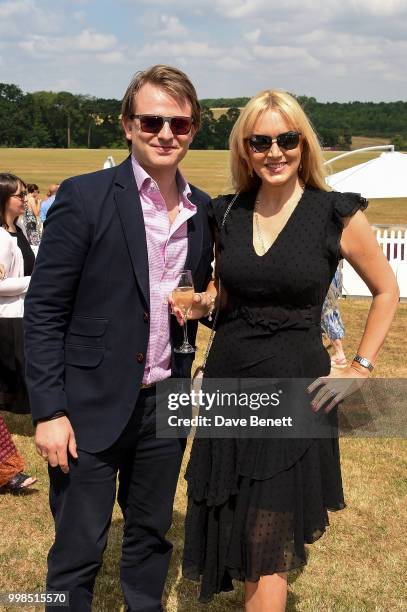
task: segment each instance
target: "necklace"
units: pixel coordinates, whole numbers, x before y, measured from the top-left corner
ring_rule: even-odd
[[[255,201],[254,212],[254,217],[257,236],[259,242],[261,246],[262,251],[262,255],[265,255],[268,249],[266,249],[264,238],[261,230],[259,218],[259,206],[261,205],[261,201],[257,198]],[[288,218],[286,224],[290,218],[303,194],[305,188],[305,184],[301,182],[301,192],[299,197],[296,201],[294,206]],[[269,248],[272,246],[271,244]]]
[[[257,236],[261,246],[263,256],[266,252],[266,249],[264,241],[262,232],[261,231],[259,220],[258,207],[260,203],[258,199],[256,199],[255,203],[254,214]]]

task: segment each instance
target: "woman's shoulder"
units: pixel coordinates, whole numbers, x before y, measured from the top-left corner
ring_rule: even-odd
[[[359,210],[365,210],[368,205],[368,201],[358,193],[348,192],[340,192],[329,190],[325,190],[307,185],[307,192],[312,196],[313,200],[319,203],[323,206],[328,206],[330,212],[333,216],[343,218],[354,215]]]
[[[216,197],[212,198],[209,203],[208,210],[209,215],[212,220],[214,220],[217,225],[220,225],[228,206],[233,199],[236,194],[221,194]]]
[[[13,242],[13,239],[9,232],[4,228],[0,226],[0,236],[2,241],[6,241],[6,240],[11,243]]]
[[[211,199],[211,205],[214,209],[223,206],[228,205],[233,198],[234,196],[235,198],[236,193],[230,193],[228,194],[221,194]]]
[[[233,193],[223,194],[219,195],[211,200],[210,205],[212,211],[212,215],[216,220],[221,221],[224,215],[231,203],[234,207],[238,207],[247,203],[255,199],[255,192],[235,192]]]

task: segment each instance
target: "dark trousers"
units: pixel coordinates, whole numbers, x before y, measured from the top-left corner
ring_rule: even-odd
[[[70,591],[70,610],[76,612],[90,611],[95,580],[103,558],[116,495],[116,478],[119,473],[118,501],[124,516],[124,530],[120,571],[121,584],[129,611],[155,612],[162,610],[161,599],[172,551],[172,544],[164,537],[171,525],[173,503],[185,442],[179,439],[157,439],[155,433],[155,389],[142,390],[129,423],[113,446],[101,453],[93,454],[78,450],[78,461],[71,461],[69,474],[63,474],[59,468],[50,468],[50,506],[55,520],[56,536],[48,556],[47,591]],[[62,610],[52,606],[46,610]]]

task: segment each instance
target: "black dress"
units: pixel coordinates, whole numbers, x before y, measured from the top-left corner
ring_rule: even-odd
[[[30,413],[28,394],[25,382],[25,372],[23,325],[23,318],[0,318],[0,410],[24,414]],[[24,276],[31,276],[35,261],[35,256],[21,228],[17,226],[15,233],[9,233],[15,239],[22,253],[24,262]]]
[[[262,576],[294,569],[306,563],[304,543],[312,543],[320,537],[329,523],[327,510],[344,509],[338,439],[211,439],[195,438],[187,471],[188,492],[183,573],[188,578],[202,580],[200,601],[209,602],[215,593],[233,589],[232,579],[256,581]],[[256,192],[242,193],[233,205],[219,237],[219,275],[228,296],[228,305],[219,318],[216,335],[206,365],[205,376],[213,378],[275,378],[315,378],[330,374],[330,358],[322,342],[320,321],[323,302],[339,261],[343,218],[367,207],[367,201],[355,194],[342,194],[306,187],[302,197],[281,233],[264,256],[257,256],[253,246],[253,211]],[[227,206],[233,196],[222,196],[212,202],[211,216],[218,232]]]

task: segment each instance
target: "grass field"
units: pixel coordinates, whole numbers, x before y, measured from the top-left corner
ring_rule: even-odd
[[[324,537],[309,548],[309,560],[307,568],[291,575],[288,605],[288,612],[376,612],[401,611],[406,609],[405,579],[407,466],[406,444],[403,439],[341,439],[341,447],[344,485],[347,507],[344,511],[331,515],[331,525]],[[46,555],[53,538],[53,527],[48,508],[47,477],[46,466],[33,449],[32,428],[27,417],[4,414],[18,446],[26,459],[28,471],[40,479],[36,490],[20,497],[0,494],[0,591],[14,590],[39,591],[43,589]],[[0,168],[18,173],[28,182],[38,182],[43,192],[49,182],[59,181],[68,176],[98,169],[111,151],[81,151],[14,150],[0,149]],[[197,586],[180,578],[180,570],[186,497],[183,475],[188,457],[187,451],[178,486],[171,537],[174,544],[174,552],[166,592],[166,611],[171,612],[191,612],[208,610],[215,612],[235,612],[242,609],[242,589],[218,598],[208,607],[196,603]],[[123,611],[118,574],[122,528],[120,512],[116,505],[103,568],[97,580],[94,608],[97,612]],[[191,151],[183,165],[187,178],[213,195],[228,190],[227,152]],[[392,328],[381,353],[375,373],[376,377],[407,377],[404,349],[407,324],[407,305],[401,305]],[[346,329],[345,350],[349,357],[355,352],[363,327],[370,302],[361,300],[342,300],[341,307]],[[372,201],[367,214],[371,223],[407,223],[407,200]],[[207,337],[207,329],[200,327],[198,339],[199,349],[197,361],[201,360]],[[357,160],[343,159],[334,169],[338,170],[371,157],[367,155]],[[126,151],[113,151],[115,159],[118,163],[127,155]]]

